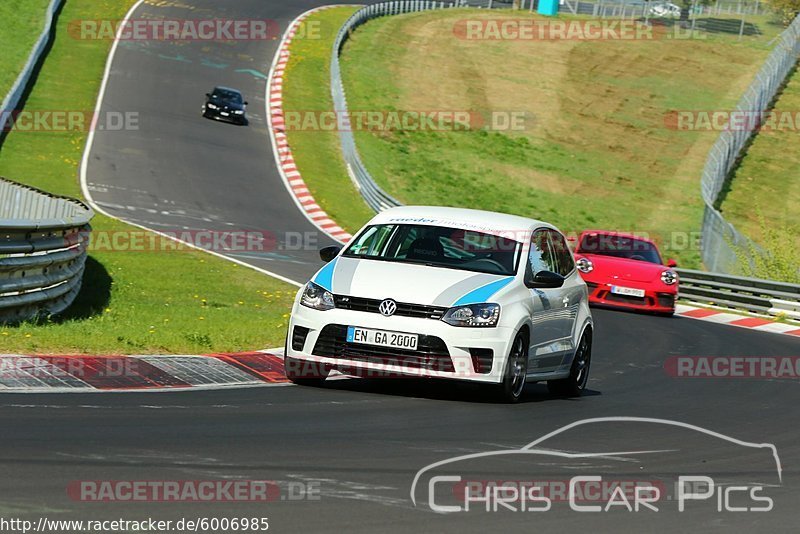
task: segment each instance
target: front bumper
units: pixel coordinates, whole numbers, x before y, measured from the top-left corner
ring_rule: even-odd
[[[376,313],[338,309],[317,311],[295,303],[289,325],[286,354],[294,359],[322,364],[349,374],[370,377],[419,377],[444,378],[496,384],[501,381],[511,341],[515,333],[512,328],[499,327],[487,328],[470,328],[454,327],[440,320],[397,316],[385,317]],[[350,326],[420,335],[418,349],[413,351],[353,343],[346,341],[346,329]]]
[[[645,291],[644,297],[636,297],[611,293],[611,287],[616,284],[586,280],[590,304],[624,309],[663,313],[674,313],[678,289],[677,285],[654,289],[651,284],[647,284],[627,281],[619,285],[636,289],[641,289]]]
[[[207,107],[205,109],[205,114],[208,118],[212,118],[217,120],[229,122],[239,124],[244,124],[246,121],[245,114],[236,114],[232,112],[224,112],[229,114],[227,115],[222,115],[223,110],[217,109],[211,109]]]

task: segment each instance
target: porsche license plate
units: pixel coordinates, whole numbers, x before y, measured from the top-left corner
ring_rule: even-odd
[[[387,347],[410,350],[416,350],[418,343],[418,335],[388,331],[368,329],[349,326],[347,332],[347,342],[352,343],[383,346]]]
[[[611,293],[636,297],[643,298],[645,295],[645,290],[641,289],[630,288],[622,286],[611,286]]]

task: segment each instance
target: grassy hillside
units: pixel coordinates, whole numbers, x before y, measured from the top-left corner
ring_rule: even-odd
[[[593,227],[633,231],[654,237],[685,266],[699,267],[698,247],[684,247],[688,235],[699,230],[702,207],[699,192],[699,176],[715,132],[682,131],[670,126],[669,115],[676,111],[728,109],[735,104],[769,51],[767,34],[737,41],[737,35],[701,35],[703,39],[510,41],[461,39],[455,30],[464,19],[497,19],[535,15],[467,10],[451,10],[377,19],[355,31],[343,54],[343,74],[351,110],[462,110],[489,117],[498,112],[524,114],[524,127],[513,130],[425,131],[391,130],[357,131],[356,140],[367,168],[384,188],[406,203],[438,204],[484,208],[546,219],[568,232]],[[765,27],[762,33],[775,35],[777,28]]]
[[[0,26],[0,48],[3,52],[0,56],[0,102],[4,98],[18,76],[43,28],[45,19],[45,11],[51,0],[3,0],[0,4],[0,18],[3,22]]]

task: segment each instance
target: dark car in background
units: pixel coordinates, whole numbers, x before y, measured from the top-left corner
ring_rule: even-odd
[[[236,89],[221,86],[214,88],[212,92],[206,94],[206,100],[203,106],[202,111],[203,117],[226,121],[242,125],[246,125],[248,121],[246,117],[246,107],[248,102],[244,101],[242,94]]]

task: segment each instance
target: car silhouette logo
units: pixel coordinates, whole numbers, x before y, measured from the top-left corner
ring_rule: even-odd
[[[386,299],[381,302],[379,306],[379,311],[382,315],[387,316],[391,316],[395,313],[397,309],[397,305],[395,301],[391,299]]]

